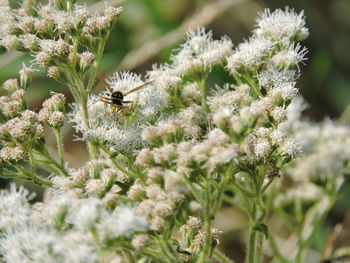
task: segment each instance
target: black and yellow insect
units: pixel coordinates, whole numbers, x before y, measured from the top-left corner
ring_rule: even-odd
[[[154,81],[149,81],[124,93],[120,91],[115,91],[105,79],[101,74],[97,74],[98,78],[103,82],[108,91],[109,91],[108,96],[99,96],[99,99],[94,102],[95,103],[99,101],[100,101],[106,104],[111,105],[109,112],[111,115],[115,112],[117,112],[122,116],[126,115],[127,112],[133,108],[133,101],[130,101],[124,100],[124,96],[125,97],[130,94],[147,86],[148,85]],[[123,104],[128,104],[131,106],[126,106]]]

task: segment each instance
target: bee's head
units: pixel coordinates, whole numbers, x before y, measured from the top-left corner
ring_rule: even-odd
[[[116,91],[112,93],[111,96],[113,99],[117,99],[122,100],[124,97],[122,93],[123,92],[117,91]]]

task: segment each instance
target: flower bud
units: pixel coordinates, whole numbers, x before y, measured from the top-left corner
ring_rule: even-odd
[[[49,116],[48,120],[47,121],[49,125],[55,128],[59,128],[63,126],[64,124],[65,116],[63,112],[57,111],[53,111]]]

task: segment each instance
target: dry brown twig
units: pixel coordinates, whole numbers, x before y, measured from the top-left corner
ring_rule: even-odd
[[[212,2],[206,5],[199,11],[185,21],[179,27],[156,39],[148,41],[144,45],[139,48],[133,50],[126,55],[117,68],[112,70],[113,72],[117,69],[132,69],[144,63],[150,59],[155,56],[161,51],[168,47],[172,46],[182,39],[185,34],[190,30],[194,30],[201,26],[208,25],[221,15],[231,7],[238,4],[244,0],[217,0],[219,1]]]

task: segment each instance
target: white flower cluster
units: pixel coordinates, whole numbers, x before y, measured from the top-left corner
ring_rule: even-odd
[[[58,128],[63,126],[65,118],[64,112],[65,96],[62,94],[56,93],[58,94],[53,94],[52,97],[43,102],[43,107],[39,113],[39,118],[41,122],[46,123],[51,126],[55,128]]]
[[[155,118],[160,114],[162,109],[166,104],[166,92],[157,89],[151,82],[144,88],[130,94],[124,98],[124,101],[131,101],[132,103],[125,104],[127,114],[132,114],[132,120],[122,124],[123,118],[120,118],[118,110],[111,112],[110,109],[113,105],[99,101],[99,97],[93,95],[88,100],[89,122],[90,124],[88,129],[85,127],[81,109],[75,105],[73,105],[74,110],[69,119],[74,123],[74,128],[83,135],[82,140],[95,140],[108,146],[112,152],[127,152],[131,153],[135,150],[145,146],[146,142],[142,140],[141,135],[144,125]],[[138,75],[128,72],[114,74],[108,83],[113,91],[119,91],[123,93],[145,84]],[[110,97],[111,93],[104,92],[100,95]]]
[[[68,11],[57,3],[50,2],[45,5],[41,5],[35,8],[28,1],[24,1],[18,9],[11,9],[7,0],[2,0],[0,11],[1,22],[0,31],[0,45],[9,50],[15,49],[16,50],[27,52],[34,56],[36,64],[43,67],[48,67],[47,72],[48,76],[52,77],[59,81],[63,81],[67,80],[62,65],[65,64],[70,64],[84,72],[93,64],[98,46],[99,42],[107,36],[121,12],[123,8],[106,7],[102,15],[94,14],[87,10],[86,6],[76,4]],[[83,44],[81,49],[85,49],[80,53],[78,53],[76,48],[73,47],[79,45],[70,40],[77,37]]]
[[[240,44],[229,58],[227,66],[232,74],[238,74],[239,77],[244,77],[247,72],[259,73],[261,68],[284,70],[291,68],[298,67],[298,64],[305,60],[304,56],[307,52],[306,48],[302,48],[300,45],[295,43],[295,41],[300,41],[305,39],[308,35],[308,30],[305,26],[305,21],[303,16],[303,12],[297,14],[292,10],[286,8],[285,11],[279,9],[271,13],[268,9],[257,18],[257,26],[252,37],[244,43]]]
[[[6,262],[106,262],[120,260],[117,249],[125,248],[126,257],[131,246],[136,249],[129,256],[135,261],[142,261],[142,257],[154,256],[160,262],[178,262],[179,255],[206,262],[218,241],[219,230],[212,229],[210,221],[221,206],[224,197],[247,195],[247,213],[255,212],[249,218],[264,218],[263,204],[257,206],[256,200],[264,201],[265,190],[287,164],[297,157],[304,142],[304,153],[310,154],[301,160],[297,159],[289,168],[295,181],[302,174],[330,176],[333,171],[344,172],[350,153],[346,147],[349,143],[349,131],[344,128],[324,125],[318,129],[300,122],[293,126],[293,102],[298,92],[296,85],[300,65],[305,59],[306,50],[298,42],[307,36],[303,15],[290,10],[265,11],[257,20],[258,24],[253,36],[233,50],[231,41],[226,37],[214,41],[212,33],[201,28],[189,34],[169,64],[161,65],[148,72],[144,82],[139,75],[128,72],[115,73],[106,83],[107,87],[100,95],[89,95],[94,79],[90,79],[87,88],[82,84],[89,65],[98,60],[95,48],[112,27],[121,9],[107,8],[103,15],[91,15],[84,7],[76,5],[69,13],[49,4],[38,8],[36,17],[20,15],[26,10],[17,10],[18,16],[11,25],[1,27],[2,37],[1,44],[9,48],[28,49],[35,55],[37,64],[48,67],[47,74],[68,85],[75,100],[70,120],[84,141],[88,141],[93,158],[82,167],[68,170],[56,164],[54,169],[63,170],[61,174],[52,175],[45,183],[51,187],[44,202],[28,204],[28,193],[22,189],[0,193],[0,209],[4,216],[0,220],[0,252]],[[38,142],[42,137],[41,121],[58,130],[63,124],[65,97],[61,94],[55,94],[45,102],[39,114],[29,111],[19,114],[19,110],[12,110],[18,117],[12,118],[10,110],[0,104],[0,109],[13,119],[0,126],[0,139],[7,142],[18,141],[22,145],[7,144],[0,151],[0,160],[14,163],[26,158],[28,134]],[[297,184],[284,197],[278,196],[274,204],[284,204],[294,199],[313,200],[311,195],[300,196],[302,192],[309,191],[316,197],[323,193],[312,184],[299,189]],[[219,86],[207,81],[214,66],[228,71],[228,83]],[[0,98],[6,103],[15,99],[19,84],[17,80],[11,80],[3,85],[9,95]],[[76,33],[86,48],[82,53],[76,53],[75,44],[62,40]],[[187,221],[182,227],[183,242],[170,234]],[[62,64],[77,70],[71,75],[62,71]],[[43,34],[55,34],[55,40],[42,39]],[[191,217],[195,212],[204,217],[204,224],[197,218]],[[165,251],[168,257],[164,261],[157,258]],[[331,131],[337,133],[338,142],[334,141]],[[51,161],[45,155],[41,162]],[[6,4],[2,4],[0,11],[7,9]],[[81,80],[75,75],[83,71]],[[321,158],[325,161],[311,165]]]
[[[172,68],[181,76],[190,74],[197,71],[210,70],[212,66],[219,64],[224,61],[225,57],[232,53],[232,47],[233,45],[230,39],[224,36],[221,40],[212,40],[212,31],[206,32],[205,28],[201,28],[196,31],[192,31],[188,33],[186,41],[180,48],[178,53],[172,56]]]
[[[112,242],[121,237],[130,238],[134,233],[147,231],[149,227],[144,217],[136,214],[135,209],[129,206],[119,206],[113,209],[107,209],[99,198],[90,197],[86,198],[77,192],[70,191],[65,193],[51,192],[52,197],[42,203],[37,203],[32,207],[27,201],[33,197],[21,187],[17,192],[13,184],[10,191],[2,190],[0,194],[0,208],[2,212],[0,223],[0,250],[3,260],[10,263],[15,262],[74,262],[79,263],[103,261],[104,254],[100,252],[107,242]]]
[[[20,117],[16,117],[0,125],[0,139],[2,143],[6,146],[0,150],[0,160],[7,162],[17,162],[21,161],[26,157],[27,153],[27,147],[33,147],[33,148],[42,143],[43,134],[44,130],[39,120],[38,114],[29,110],[25,110],[27,111],[22,112]]]
[[[342,176],[349,173],[350,150],[348,146],[350,142],[350,129],[345,126],[338,125],[328,119],[321,124],[309,123],[305,121],[294,124],[298,126],[293,131],[293,135],[296,141],[303,145],[303,151],[304,155],[297,159],[295,163],[288,172],[296,181],[315,180],[320,177],[323,180],[329,179],[337,175]]]
[[[6,116],[8,117],[12,117],[22,110],[23,110],[24,100],[25,90],[20,88],[20,87],[19,83],[17,79],[9,79],[3,83],[2,88],[9,93],[7,96],[1,96],[0,99],[0,112]]]

